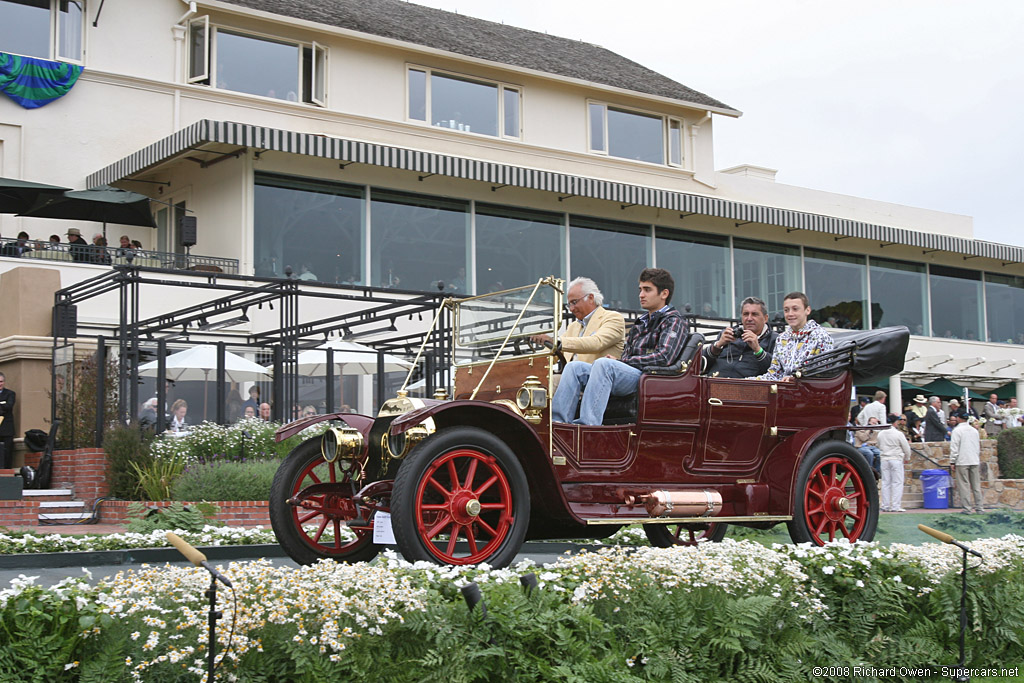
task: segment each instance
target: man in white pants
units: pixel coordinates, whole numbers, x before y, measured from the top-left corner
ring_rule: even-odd
[[[904,463],[909,461],[911,452],[909,444],[901,429],[904,425],[906,418],[902,415],[891,415],[888,420],[892,427],[878,431],[877,440],[881,461],[881,510],[888,512],[903,512],[902,499],[904,488]]]
[[[950,424],[954,427],[950,441],[950,456],[951,470],[954,474],[963,512],[969,514],[983,512],[983,500],[980,482],[980,437],[978,431],[966,421],[957,416],[950,416]]]

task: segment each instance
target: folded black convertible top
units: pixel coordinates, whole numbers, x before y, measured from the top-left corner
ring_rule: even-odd
[[[898,326],[842,334],[835,337],[835,345],[832,351],[821,354],[810,361],[801,369],[801,376],[832,375],[839,371],[847,369],[851,371],[855,385],[872,384],[902,372],[909,343],[910,331],[906,326]]]

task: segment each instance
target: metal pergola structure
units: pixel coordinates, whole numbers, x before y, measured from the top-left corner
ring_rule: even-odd
[[[53,313],[53,361],[56,369],[59,349],[66,347],[72,338],[95,338],[98,369],[105,366],[107,344],[112,341],[118,346],[118,419],[129,422],[139,404],[139,367],[144,343],[156,343],[158,367],[156,378],[157,405],[166,406],[166,370],[167,342],[178,340],[217,344],[218,361],[215,375],[217,422],[224,424],[226,398],[225,355],[227,345],[248,347],[271,356],[273,370],[272,419],[283,420],[285,408],[298,397],[299,381],[297,357],[301,350],[318,347],[333,335],[344,338],[384,334],[383,338],[369,342],[377,352],[377,398],[384,401],[384,377],[385,353],[409,355],[423,343],[437,309],[448,295],[323,283],[307,286],[299,280],[199,272],[186,274],[130,265],[117,265],[110,271],[56,291]],[[450,364],[443,361],[451,341],[451,310],[445,308],[425,350],[423,374],[428,394],[433,392],[438,376],[447,384]],[[142,317],[143,299],[148,288],[200,289],[211,295],[210,299],[159,315]],[[77,320],[77,306],[93,298],[117,295],[118,326]],[[276,322],[270,327],[238,335],[220,329],[251,322],[247,312],[267,306],[276,312]],[[303,320],[299,310],[302,302],[322,302],[345,303],[346,312]],[[326,350],[326,412],[335,412],[333,348]],[[104,372],[97,372],[97,446],[102,442],[104,423]],[[57,372],[52,373],[51,417],[57,418]],[[166,427],[163,411],[158,409],[156,428],[160,432]],[[405,316],[409,322],[402,327],[415,329],[400,332],[396,323]]]

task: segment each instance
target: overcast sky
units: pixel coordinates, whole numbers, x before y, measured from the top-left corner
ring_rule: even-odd
[[[859,0],[853,3],[834,0],[531,0],[415,0],[420,4],[599,44],[744,112],[739,119],[715,116],[716,169],[747,163],[778,169],[777,182],[972,216],[977,239],[1024,245],[1024,103],[1024,3],[1020,0]]]

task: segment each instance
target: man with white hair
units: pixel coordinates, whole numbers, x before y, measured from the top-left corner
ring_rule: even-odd
[[[575,360],[592,363],[597,359],[607,356],[621,358],[625,336],[625,323],[622,314],[602,308],[603,295],[592,278],[578,277],[570,282],[567,291],[567,304],[576,320],[569,324],[564,334],[560,336],[558,344],[568,363]],[[539,343],[552,341],[549,335],[536,335],[532,339]]]
[[[925,421],[925,441],[930,442],[937,442],[946,440],[946,427],[942,418],[943,414],[941,407],[941,399],[937,396],[932,396],[929,400],[929,406]]]
[[[148,427],[152,427],[156,424],[157,418],[157,410],[158,400],[155,396],[145,401],[142,405],[139,417],[139,422],[141,426]]]

